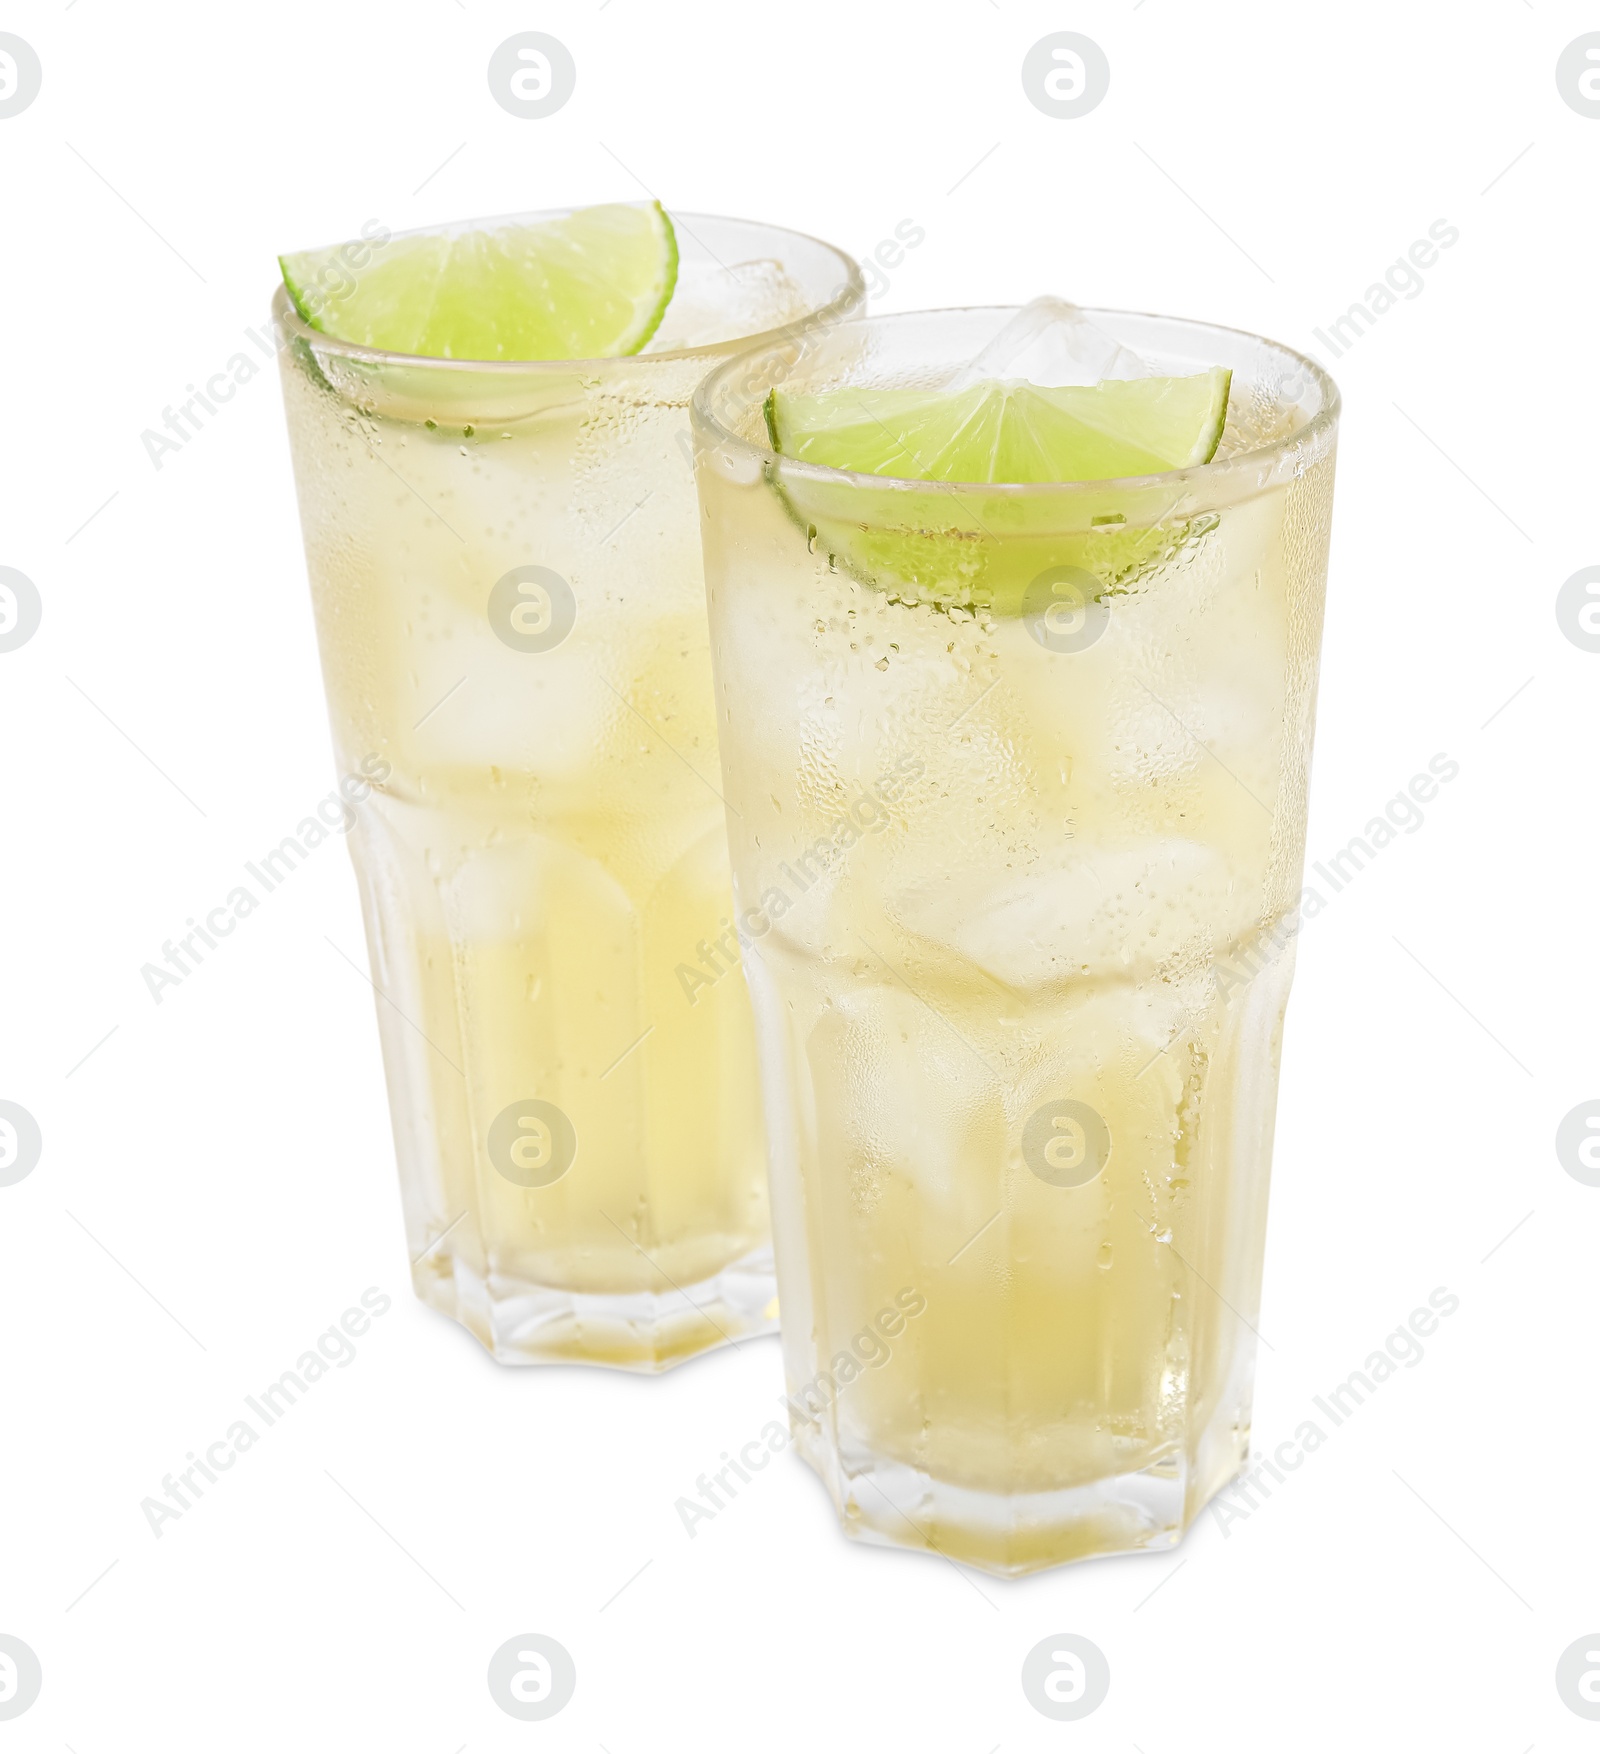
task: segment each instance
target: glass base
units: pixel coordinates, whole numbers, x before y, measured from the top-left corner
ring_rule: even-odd
[[[801,1423],[795,1433],[796,1447],[827,1488],[845,1534],[863,1543],[929,1552],[998,1576],[1015,1577],[1082,1559],[1176,1547],[1211,1497],[1244,1466],[1249,1454],[1249,1427],[1226,1421],[1206,1432],[1193,1458],[1177,1450],[1142,1469],[1056,1490],[1014,1493],[988,1492],[941,1481],[905,1463],[864,1451],[841,1456],[831,1454],[818,1427]]]
[[[710,1278],[661,1294],[645,1292],[606,1294],[579,1293],[492,1275],[486,1280],[468,1262],[438,1251],[413,1268],[413,1286],[420,1300],[470,1330],[497,1361],[506,1364],[586,1363],[656,1375],[715,1347],[778,1331],[778,1311],[771,1248],[754,1250]]]

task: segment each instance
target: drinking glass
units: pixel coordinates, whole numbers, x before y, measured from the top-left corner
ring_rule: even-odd
[[[366,798],[350,840],[360,884],[416,1292],[507,1362],[582,1360],[651,1371],[774,1324],[775,1309],[755,1061],[747,999],[731,959],[731,902],[686,405],[697,381],[742,344],[854,313],[864,301],[860,271],[841,251],[788,230],[691,214],[676,217],[680,278],[659,332],[638,357],[498,363],[400,356],[346,343],[306,326],[280,290],[274,308],[296,479],[337,762]]]
[[[1147,478],[1016,486],[943,484],[846,473],[774,454],[762,409],[769,390],[836,392],[860,385],[939,388],[981,356],[1017,313],[987,308],[856,320],[722,365],[696,392],[693,409],[720,741],[740,936],[760,1051],[789,1402],[795,1437],[851,1534],[1014,1574],[1092,1554],[1170,1545],[1246,1456],[1281,1033],[1298,917],[1338,413],[1337,390],[1317,365],[1269,341],[1205,324],[1098,310],[1083,315],[1161,375],[1232,369],[1228,425],[1211,464]]]

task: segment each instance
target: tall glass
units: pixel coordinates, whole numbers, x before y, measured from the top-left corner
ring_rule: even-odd
[[[689,215],[678,218],[679,284],[652,346],[638,357],[538,363],[481,363],[397,356],[342,343],[303,325],[281,291],[275,303],[288,421],[336,755],[341,769],[377,782],[350,838],[363,900],[416,1292],[507,1362],[586,1359],[650,1372],[776,1322],[751,1020],[736,958],[687,417],[689,395],[712,363],[770,331],[854,313],[864,298],[857,266],[827,244],[757,224]]]
[[[1104,311],[1085,314],[1161,373],[1233,368],[1229,424],[1213,464],[1161,477],[1063,485],[964,488],[851,475],[774,456],[761,415],[769,386],[935,385],[981,353],[1014,312],[970,309],[862,321],[719,368],[693,403],[712,641],[739,924],[760,1047],[790,1408],[795,1435],[851,1534],[1013,1574],[1092,1554],[1170,1545],[1246,1457],[1280,1038],[1297,924],[1338,412],[1336,389],[1315,365],[1265,340],[1205,325]]]

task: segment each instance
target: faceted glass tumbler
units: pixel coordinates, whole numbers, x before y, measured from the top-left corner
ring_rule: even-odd
[[[775,1323],[764,1157],[749,1003],[737,969],[687,414],[694,384],[750,338],[854,313],[864,297],[857,267],[829,245],[754,223],[679,215],[680,276],[660,331],[636,358],[493,364],[400,356],[349,345],[304,325],[280,292],[275,308],[290,436],[337,763],[368,795],[349,838],[360,884],[416,1291],[506,1362],[585,1361],[651,1371]]]
[[[1233,370],[1228,427],[1212,464],[1148,478],[1035,486],[951,486],[844,473],[774,455],[761,409],[768,392],[938,386],[983,353],[1017,313],[974,309],[853,322],[720,367],[695,394],[694,411],[716,694],[737,914],[760,1051],[788,1390],[795,1436],[851,1534],[1014,1574],[1090,1555],[1169,1546],[1246,1457],[1280,1044],[1298,916],[1338,414],[1336,389],[1316,365],[1268,341],[1199,324],[1091,310],[1089,320],[1161,375]]]

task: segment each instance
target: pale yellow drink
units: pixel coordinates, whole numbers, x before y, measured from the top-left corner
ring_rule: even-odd
[[[687,981],[732,916],[686,413],[692,387],[735,337],[860,302],[854,266],[824,245],[757,226],[690,218],[680,225],[680,287],[648,352],[630,360],[483,366],[367,354],[311,334],[279,298],[286,400],[336,751],[342,769],[375,755],[388,767],[351,838],[363,898],[416,1288],[505,1360],[586,1359],[650,1370],[775,1322],[757,1080],[747,1001],[739,980]]]
[[[764,442],[757,373],[736,365],[712,378],[696,402],[708,580],[736,889],[763,1061],[786,1362],[797,1437],[853,1533],[1016,1573],[1087,1554],[1169,1544],[1245,1456],[1281,1024],[1292,964],[1332,479],[1333,387],[1291,356],[1230,332],[1100,318],[1147,357],[1233,365],[1238,405],[1217,462],[1173,486],[898,492],[776,460]],[[1003,312],[881,319],[770,362],[771,377],[800,385],[907,381],[979,349]],[[1100,596],[1048,618],[959,606],[965,577],[1045,574],[1054,566],[1097,579]],[[925,544],[919,594],[875,576],[907,541]]]

